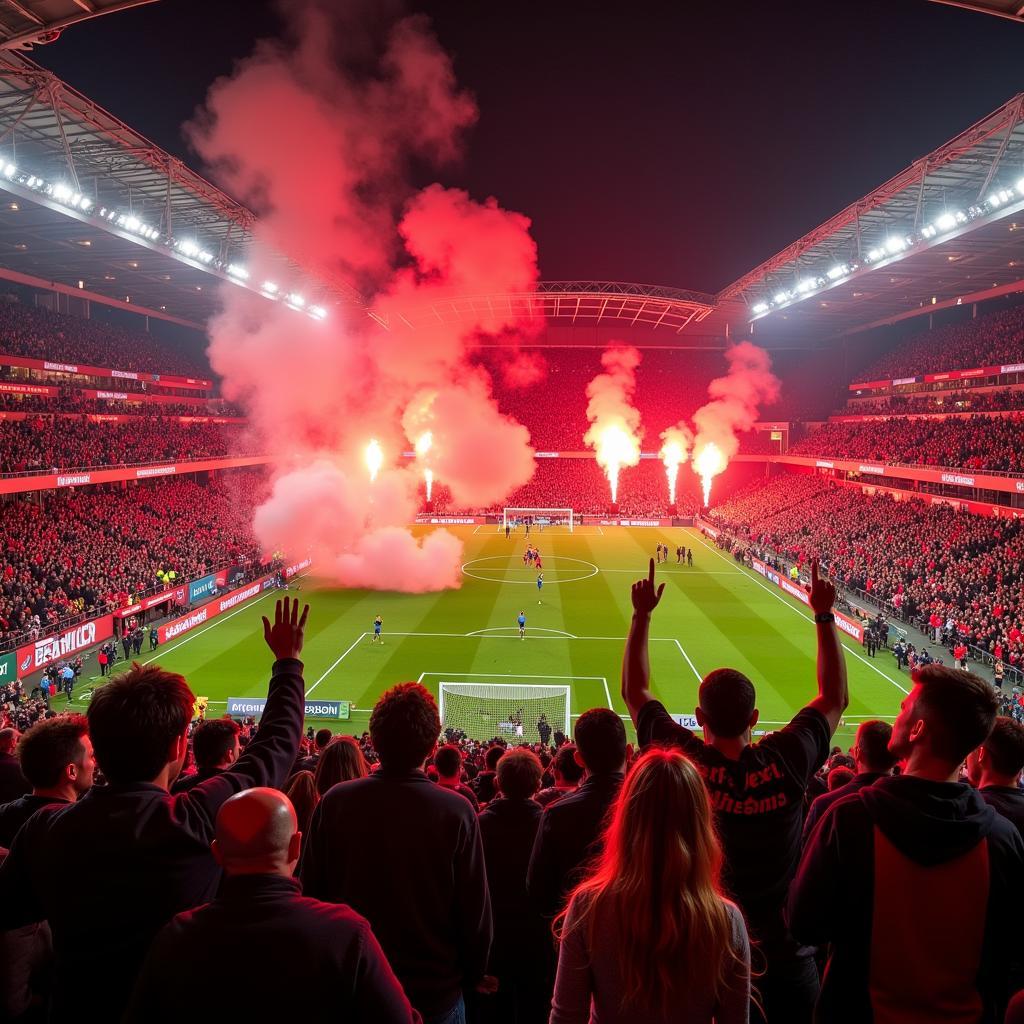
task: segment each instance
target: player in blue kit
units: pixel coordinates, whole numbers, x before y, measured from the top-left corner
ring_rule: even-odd
[[[526,617],[524,611],[520,611],[517,620],[519,628],[519,634],[521,639],[525,639]]]
[[[536,585],[537,585],[538,594],[539,596],[543,586],[543,573],[539,573],[537,577]],[[539,598],[538,603],[539,604],[543,603]]]
[[[370,643],[379,642],[383,645],[382,634],[382,617],[379,615],[375,617],[373,624],[373,636]]]

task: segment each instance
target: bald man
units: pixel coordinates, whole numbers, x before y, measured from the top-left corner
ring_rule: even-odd
[[[177,915],[156,937],[143,966],[125,1021],[178,1023],[194,1016],[199,1007],[203,1018],[322,1021],[375,1024],[419,1024],[419,1015],[413,1010],[367,922],[346,905],[325,903],[302,896],[299,882],[292,877],[300,853],[301,839],[293,806],[285,794],[270,788],[254,788],[227,799],[218,812],[212,853],[225,875],[218,897],[208,904]]]

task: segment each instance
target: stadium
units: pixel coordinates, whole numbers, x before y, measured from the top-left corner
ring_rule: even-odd
[[[0,0],[0,935],[0,1017],[13,1020],[159,1020],[217,1013],[436,1024],[602,1021],[1024,1021],[1016,882],[1024,865],[1024,95],[965,89],[956,104],[913,95],[924,126],[901,126],[882,93],[819,95],[801,114],[783,107],[802,41],[820,58],[825,26],[785,14],[793,67],[764,83],[778,131],[750,165],[737,157],[770,137],[755,123],[718,172],[703,139],[668,140],[660,113],[568,49],[536,44],[537,80],[514,84],[490,65],[524,46],[516,27],[429,4],[259,3],[225,59],[239,12],[173,12],[170,0]],[[913,0],[892,29],[991,50],[994,67],[1019,43],[1020,4]],[[561,118],[593,87],[593,118],[622,132],[627,170],[607,138],[583,141]],[[568,10],[552,14],[552,38],[581,32],[600,56],[617,30]],[[673,165],[705,183],[706,194],[649,217]],[[651,17],[712,41],[725,22],[648,5]],[[666,43],[652,43],[650,88],[674,111],[690,94],[670,95]],[[274,959],[261,993],[216,983],[250,972],[257,956]],[[99,46],[126,55],[125,81],[89,70]],[[729,208],[741,182],[759,194],[763,224]],[[754,24],[735,30],[745,63],[763,51]],[[772,192],[783,148],[804,176]],[[550,134],[516,90],[551,103]],[[132,92],[128,65],[148,55],[145,90]],[[577,174],[576,205],[553,161]],[[921,138],[947,140],[906,162]]]

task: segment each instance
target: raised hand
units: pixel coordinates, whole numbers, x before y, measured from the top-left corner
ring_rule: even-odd
[[[655,587],[655,559],[649,559],[649,574],[647,578],[639,580],[633,584],[631,594],[633,607],[636,613],[643,615],[650,615],[657,606],[664,590],[665,582]]]
[[[286,597],[276,602],[275,618],[272,626],[266,615],[262,617],[265,641],[278,660],[286,658],[297,658],[303,649],[304,630],[309,610],[308,604],[304,606],[301,616],[299,618],[299,601],[295,599],[291,601]]]
[[[819,562],[816,557],[811,564],[811,587],[809,593],[810,605],[815,614],[824,614],[831,611],[836,599],[836,589],[829,579],[819,577]]]

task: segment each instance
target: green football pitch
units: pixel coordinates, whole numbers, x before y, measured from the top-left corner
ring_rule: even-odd
[[[654,690],[672,714],[693,712],[700,677],[715,667],[732,666],[749,675],[757,689],[761,728],[771,732],[815,695],[815,630],[807,609],[703,540],[697,530],[606,527],[553,528],[530,535],[544,558],[544,588],[538,594],[535,571],[522,564],[526,541],[521,531],[506,539],[499,526],[449,527],[465,541],[462,588],[428,595],[336,589],[311,577],[299,578],[299,597],[311,605],[303,655],[308,700],[352,702],[351,719],[307,723],[357,735],[365,729],[375,698],[396,681],[419,680],[436,694],[442,682],[569,687],[571,717],[598,705],[627,714],[618,691],[623,644],[631,615],[630,584],[644,572],[657,542],[667,543],[674,554],[657,572],[667,586],[652,626],[650,651]],[[271,614],[277,591],[272,591],[141,658],[185,675],[195,693],[209,698],[209,715],[222,713],[228,697],[264,697],[271,661],[262,637],[261,614]],[[852,700],[836,741],[848,747],[859,721],[873,717],[893,718],[909,683],[886,651],[873,660],[844,637]],[[676,565],[674,551],[679,544],[694,548],[693,567]],[[384,618],[383,644],[371,643],[375,615]],[[527,616],[527,636],[520,640],[516,619],[521,609]],[[94,677],[75,695],[83,701],[101,680]]]

